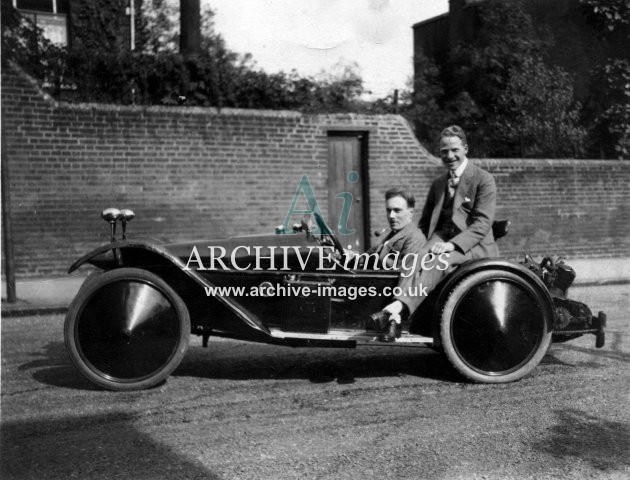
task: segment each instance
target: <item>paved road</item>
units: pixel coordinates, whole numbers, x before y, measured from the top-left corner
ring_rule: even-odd
[[[435,479],[568,479],[579,478],[626,479],[630,477],[630,347],[630,290],[629,286],[574,288],[570,296],[609,313],[607,346],[595,351],[593,335],[553,346],[534,374],[512,385],[479,385],[463,382],[437,352],[406,348],[370,348],[354,350],[292,349],[225,340],[211,341],[209,350],[203,349],[196,337],[183,363],[163,385],[145,392],[118,393],[99,390],[81,378],[70,364],[62,344],[62,316],[4,319],[2,326],[2,411],[0,473],[1,478],[96,479],[123,478],[146,479],[307,479],[420,478]]]

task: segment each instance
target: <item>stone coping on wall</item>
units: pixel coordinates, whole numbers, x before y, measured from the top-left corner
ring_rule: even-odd
[[[550,167],[583,167],[585,168],[592,167],[594,164],[598,166],[603,165],[609,165],[615,167],[626,168],[630,168],[630,163],[614,159],[586,159],[564,158],[479,158],[469,157],[473,162],[489,168],[510,165],[527,168],[535,167],[535,169],[541,170]]]

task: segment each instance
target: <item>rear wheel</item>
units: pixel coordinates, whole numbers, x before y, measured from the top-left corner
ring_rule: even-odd
[[[190,321],[187,309],[180,297],[166,282],[153,273],[133,268],[122,268],[103,273],[83,286],[70,306],[66,318],[64,332],[66,347],[71,359],[81,373],[99,386],[113,390],[137,390],[151,387],[162,381],[178,366],[188,347],[190,331]]]
[[[551,342],[552,332],[549,326],[553,324],[553,310],[547,298],[534,283],[511,272],[496,270],[488,270],[472,273],[453,288],[444,306],[441,317],[441,340],[447,357],[456,370],[469,379],[484,383],[506,383],[520,379],[532,371],[544,356]]]

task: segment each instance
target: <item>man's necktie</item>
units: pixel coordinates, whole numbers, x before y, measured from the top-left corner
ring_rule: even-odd
[[[451,171],[450,176],[450,177],[448,181],[448,187],[449,197],[453,197],[456,189],[459,183],[460,178],[457,176],[452,172]]]

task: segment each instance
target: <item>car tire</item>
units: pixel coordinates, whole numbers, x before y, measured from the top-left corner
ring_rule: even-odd
[[[102,270],[95,270],[90,273],[85,279],[81,285],[79,292],[83,290],[104,273]]]
[[[450,292],[441,312],[440,335],[445,354],[454,368],[466,378],[479,383],[506,383],[518,380],[530,373],[539,363],[547,352],[552,339],[553,309],[547,297],[534,282],[512,272],[500,270],[485,270],[472,273],[459,282]]]
[[[106,389],[121,391],[139,390],[151,387],[165,380],[180,363],[188,348],[190,332],[190,320],[188,310],[179,295],[160,277],[150,272],[135,268],[120,268],[103,273],[85,282],[70,305],[65,319],[64,334],[66,348],[73,363],[84,376],[94,383]]]

